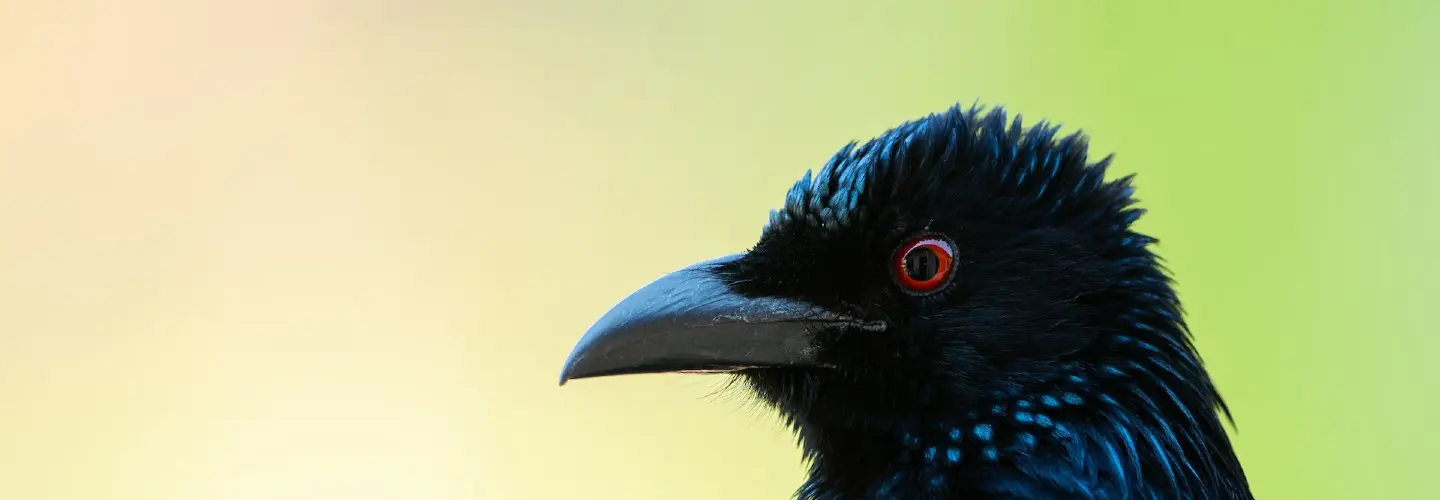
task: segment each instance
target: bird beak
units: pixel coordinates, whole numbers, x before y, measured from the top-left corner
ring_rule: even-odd
[[[744,297],[732,291],[715,271],[717,267],[742,257],[738,254],[697,264],[664,276],[633,293],[607,312],[584,334],[563,366],[559,384],[574,379],[616,375],[666,372],[731,371],[750,367],[817,366],[815,334],[836,323],[856,323],[850,319],[809,303],[774,297]]]

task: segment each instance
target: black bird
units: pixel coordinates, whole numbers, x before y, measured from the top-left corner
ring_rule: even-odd
[[[797,434],[810,465],[808,478],[794,495],[801,499],[1252,499],[1247,480],[1219,417],[1231,417],[1192,344],[1170,277],[1147,246],[1156,241],[1131,228],[1144,211],[1136,207],[1131,178],[1104,179],[1111,156],[1089,163],[1085,134],[1057,135],[1059,127],[1043,122],[1027,128],[1001,108],[959,107],[905,123],[864,144],[845,145],[819,172],[796,183],[751,250],[678,270],[631,294],[596,322],[565,362],[560,381],[608,375],[666,372],[729,372],[782,415]]]

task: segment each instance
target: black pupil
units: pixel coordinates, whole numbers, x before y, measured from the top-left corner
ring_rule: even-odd
[[[934,249],[927,247],[921,247],[912,250],[906,255],[904,264],[906,273],[912,280],[923,282],[934,278],[939,272],[939,258]]]

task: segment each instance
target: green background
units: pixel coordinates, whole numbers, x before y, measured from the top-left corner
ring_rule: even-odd
[[[1423,2],[932,1],[928,2],[581,0],[515,2],[266,0],[225,5],[173,1],[0,3],[0,316],[0,499],[676,499],[787,498],[803,477],[797,447],[774,417],[704,376],[644,376],[555,384],[561,362],[588,324],[630,291],[672,268],[748,247],[791,183],[846,143],[958,102],[994,105],[1091,133],[1094,153],[1116,152],[1115,174],[1137,172],[1144,222],[1176,276],[1200,348],[1236,416],[1238,450],[1260,499],[1429,499],[1440,449],[1435,326],[1440,163],[1440,5]]]

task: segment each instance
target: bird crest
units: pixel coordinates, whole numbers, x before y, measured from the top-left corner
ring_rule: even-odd
[[[1060,126],[1041,121],[1026,129],[1019,114],[1011,119],[1003,107],[988,110],[977,104],[966,107],[957,104],[946,111],[903,123],[862,144],[853,141],[840,148],[818,172],[809,169],[789,190],[780,209],[772,210],[765,233],[799,223],[828,233],[866,222],[875,215],[864,208],[892,206],[887,201],[902,198],[944,197],[970,190],[986,193],[989,212],[1002,208],[1037,210],[1053,217],[1073,208],[1087,197],[1105,190],[1104,173],[1113,157],[1109,156],[1087,165],[1088,137],[1080,130],[1057,140]],[[1008,200],[1009,207],[994,206],[995,199]],[[1127,188],[1117,195],[1129,196]]]

